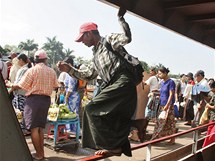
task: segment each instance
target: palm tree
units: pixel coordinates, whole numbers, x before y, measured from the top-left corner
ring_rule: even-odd
[[[160,63],[157,65],[156,66],[157,70],[158,69],[162,67],[164,67],[164,65]]]
[[[22,50],[15,45],[10,45],[6,44],[4,47],[5,53],[2,55],[9,55],[10,52],[14,52],[18,53],[22,52],[20,51]]]
[[[1,44],[0,47],[0,52],[2,55],[6,55],[8,51],[9,52],[11,51],[6,49],[5,49],[1,47]]]
[[[38,48],[38,44],[34,43],[34,40],[32,39],[33,40],[27,39],[26,42],[20,42],[18,46],[21,50],[24,50],[28,52],[28,57],[29,55],[29,53],[34,50],[37,50]]]
[[[140,61],[141,64],[144,70],[144,71],[149,72],[149,65],[144,61]]]
[[[65,57],[64,58],[69,56],[73,56],[75,59],[75,56],[71,54],[75,51],[73,49],[72,51],[69,47],[68,49],[65,49],[64,54]]]
[[[56,62],[63,59],[64,57],[65,59],[65,56],[63,50],[63,43],[60,42],[56,40],[56,36],[55,36],[52,38],[47,37],[47,42],[45,43],[44,44],[42,48],[47,51],[47,53],[49,57],[53,67],[55,66]]]

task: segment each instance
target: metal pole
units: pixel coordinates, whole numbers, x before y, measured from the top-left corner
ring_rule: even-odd
[[[195,130],[194,133],[193,138],[194,142],[192,148],[192,154],[195,154],[197,150],[198,138],[198,130]]]
[[[147,149],[146,157],[146,161],[151,161],[151,144],[149,144],[148,146],[147,144],[147,148],[146,151]]]

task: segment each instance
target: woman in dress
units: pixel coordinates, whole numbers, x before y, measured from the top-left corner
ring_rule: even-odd
[[[17,56],[18,62],[18,66],[19,64],[20,68],[17,72],[16,77],[14,83],[15,84],[16,84],[20,81],[22,77],[25,73],[31,66],[30,62],[28,58],[25,54],[20,54]],[[21,89],[16,89],[18,90],[10,90],[9,93],[13,92],[14,97],[12,101],[12,103],[13,107],[19,110],[22,114],[24,110],[25,101],[26,101],[25,91]],[[26,135],[30,134],[30,131],[27,130],[25,125],[23,120],[22,122],[21,120],[20,125],[24,135]],[[12,87],[12,84],[11,85]]]
[[[68,106],[69,110],[72,112],[74,112],[79,116],[80,97],[78,91],[78,80],[76,78],[72,77],[67,73],[66,72],[66,76],[64,82],[65,87],[66,91],[65,98],[65,102]],[[69,57],[64,60],[64,61],[72,66],[74,65],[74,62],[72,57]],[[67,130],[73,132],[75,132],[75,128],[77,128],[73,125],[67,125]]]
[[[168,73],[169,73],[169,69],[164,67],[160,67],[158,70],[158,77],[162,79],[160,91],[160,105],[158,113],[158,116],[163,111],[165,111],[165,117],[163,118],[158,118],[155,126],[154,131],[152,138],[153,139],[161,138],[162,137],[171,135],[175,133],[176,131],[176,123],[174,117],[174,111],[175,93],[175,84],[173,80],[169,78]],[[174,144],[175,144],[175,138],[171,138],[171,140],[167,143],[171,145]]]

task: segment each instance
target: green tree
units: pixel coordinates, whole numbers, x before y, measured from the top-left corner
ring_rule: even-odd
[[[68,49],[65,49],[64,52],[64,56],[67,57],[72,55],[74,58],[75,56],[71,54],[75,51],[73,49],[72,51],[69,47]]]
[[[0,46],[0,53],[3,55],[7,55],[8,52],[10,52],[10,50],[2,48],[2,46]]]
[[[10,52],[15,52],[20,53],[21,51],[22,50],[15,45],[8,45],[8,44],[4,46],[4,50],[8,51],[7,52],[7,56],[9,53]]]
[[[140,61],[142,66],[143,66],[144,71],[149,72],[149,66],[146,62],[142,61]]]
[[[179,79],[180,78],[180,74],[174,74],[170,73],[169,76],[171,78]]]
[[[47,37],[47,42],[45,43],[44,44],[42,48],[45,50],[46,50],[47,53],[49,57],[50,61],[49,63],[51,63],[53,68],[54,66],[55,68],[56,63],[59,61],[64,59],[65,57],[65,53],[63,51],[63,43],[62,43],[58,41],[57,40],[56,36],[55,36],[52,38]]]
[[[156,69],[160,69],[159,68],[164,66],[164,65],[160,63],[154,67],[158,68]]]
[[[20,42],[18,46],[21,50],[27,51],[28,54],[26,55],[30,56],[30,53],[32,54],[34,54],[30,52],[32,52],[33,52],[33,51],[38,49],[38,44],[34,43],[34,40],[32,39],[33,40],[27,39],[26,42]]]

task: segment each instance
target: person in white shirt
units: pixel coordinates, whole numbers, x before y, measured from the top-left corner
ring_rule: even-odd
[[[183,107],[179,104],[182,104],[180,103],[184,101],[184,97],[183,96],[185,89],[187,85],[186,80],[186,76],[185,74],[181,74],[180,77],[180,81],[176,86],[175,99],[175,103],[179,105],[179,118],[177,117],[179,119],[183,119],[184,111],[184,107]]]
[[[13,57],[12,64],[13,64],[10,70],[9,77],[10,82],[13,83],[14,83],[15,79],[16,79],[16,75],[19,69],[21,68],[18,63],[19,61],[17,57],[15,57],[14,59]]]
[[[150,75],[151,75],[149,79],[145,81],[145,85],[149,85],[150,87],[150,92],[148,96],[149,98],[146,109],[145,113],[145,117],[148,119],[153,119],[154,122],[156,120],[156,116],[159,100],[159,80],[157,76],[156,77],[157,73],[157,69],[154,67],[153,66],[150,70]]]
[[[205,77],[204,71],[200,70],[196,72],[195,77],[196,83],[193,87],[192,91],[193,101],[194,99],[194,104],[196,105],[194,109],[195,117],[193,123],[193,127],[197,126],[199,123],[199,121],[203,112],[205,108],[205,106],[207,102],[207,95],[210,91],[210,88],[207,81],[204,77]]]
[[[187,75],[185,75],[187,80],[187,84],[185,89],[183,93],[183,102],[180,102],[180,106],[183,106],[183,113],[181,113],[182,118],[187,121],[184,125],[190,126],[192,125],[192,121],[194,118],[194,107],[193,109],[194,103],[191,96],[192,90],[192,89],[195,84],[193,80],[194,80],[193,75],[190,71]]]

